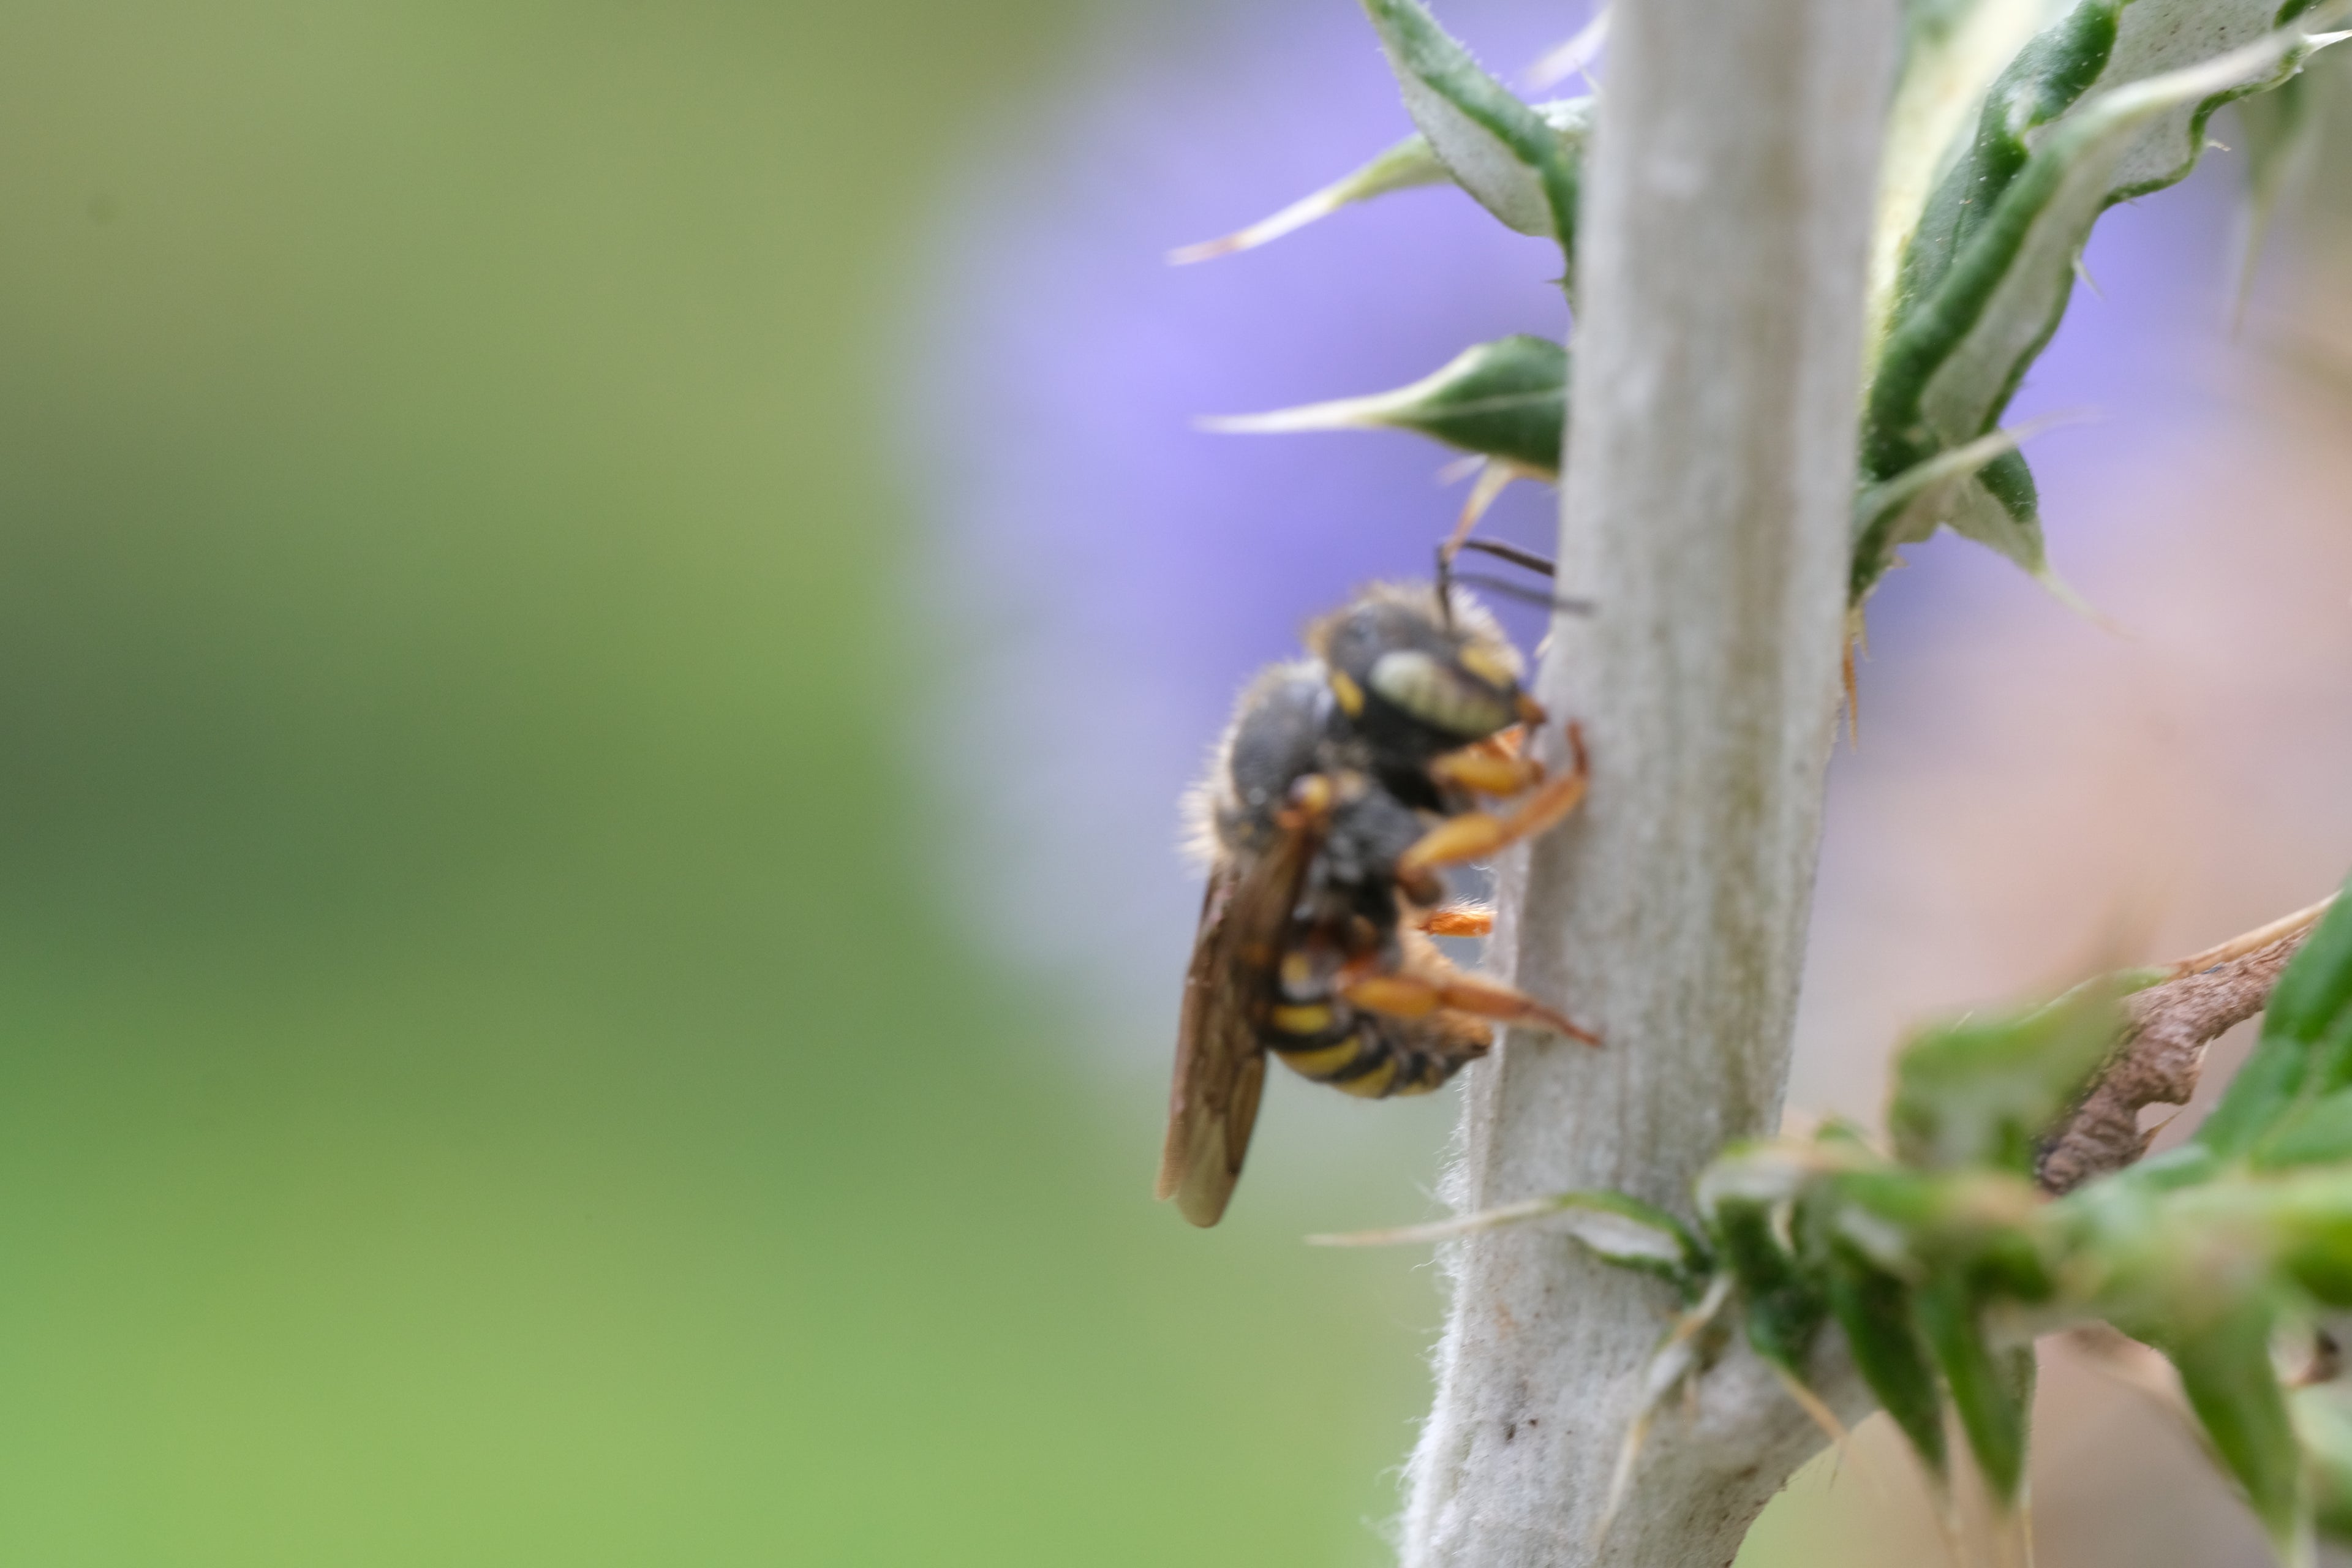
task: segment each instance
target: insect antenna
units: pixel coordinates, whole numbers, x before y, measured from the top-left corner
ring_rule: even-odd
[[[1494,594],[1559,612],[1580,615],[1591,614],[1595,607],[1593,602],[1588,599],[1561,597],[1543,593],[1510,580],[1481,574],[1451,574],[1449,581],[1481,588]]]
[[[1456,535],[1440,543],[1436,554],[1436,584],[1441,624],[1450,632],[1453,628],[1452,589],[1457,582],[1472,584],[1509,597],[1569,613],[1591,613],[1590,601],[1552,597],[1493,577],[1457,575],[1454,563],[1460,550],[1476,551],[1549,578],[1556,576],[1556,566],[1549,558],[1508,543]]]
[[[1556,567],[1550,559],[1514,545],[1480,539],[1465,539],[1459,542],[1457,548],[1477,551],[1548,577],[1556,576]]]

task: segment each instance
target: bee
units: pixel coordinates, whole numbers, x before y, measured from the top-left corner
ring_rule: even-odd
[[[1519,742],[1548,716],[1523,689],[1521,661],[1489,614],[1441,578],[1440,586],[1377,584],[1307,630],[1308,658],[1266,668],[1244,689],[1206,776],[1187,799],[1209,878],[1181,1005],[1175,1071],[1157,1193],[1198,1226],[1214,1225],[1227,1205],[1249,1142],[1269,1051],[1303,1076],[1367,1099],[1431,1091],[1492,1047],[1494,1022],[1530,1025],[1597,1046],[1592,1035],[1520,991],[1461,972],[1439,950],[1431,934],[1485,935],[1490,914],[1444,904],[1444,868],[1485,858],[1553,826],[1580,802],[1588,774],[1580,734],[1570,725],[1573,767],[1554,777]]]

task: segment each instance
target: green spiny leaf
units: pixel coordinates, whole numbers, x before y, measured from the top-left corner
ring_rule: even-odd
[[[1733,1199],[1717,1205],[1713,1225],[1722,1258],[1737,1277],[1742,1293],[1748,1340],[1760,1356],[1800,1382],[1813,1342],[1829,1309],[1823,1292],[1786,1246],[1774,1205]]]
[[[2339,1310],[2352,1305],[2352,1166],[2340,1163],[2313,1168],[2266,1180],[2257,1178],[2214,1185],[2224,1199],[2233,1187],[2244,1190],[2249,1213],[2243,1217],[2227,1216],[2221,1223],[2261,1236],[2269,1251],[2276,1281],[2290,1284],[2318,1303]]]
[[[1910,1289],[1904,1282],[1872,1267],[1855,1251],[1843,1247],[1832,1256],[1827,1275],[1827,1298],[1864,1379],[1931,1473],[1941,1479],[1947,1466],[1942,1399],[1932,1364],[1914,1322]]]
[[[2352,1161],[2352,1089],[2346,1089],[2298,1105],[2286,1111],[2250,1151],[2255,1168],[2265,1170]]]
[[[1186,265],[1261,246],[1347,206],[1395,191],[1446,183],[1451,176],[1419,134],[1400,141],[1357,169],[1259,221],[1219,238],[1182,247],[1168,254],[1171,264]]]
[[[1857,534],[1869,531],[1882,516],[1921,506],[1940,515],[1958,499],[1950,491],[1996,460],[2015,452],[2019,437],[2011,432],[1998,430],[1925,459],[1888,479],[1864,487],[1856,493],[1854,524]],[[1898,516],[1892,524],[1895,532],[1910,538]]]
[[[1841,1173],[1812,1201],[1818,1218],[1806,1234],[1825,1236],[1828,1245],[1811,1249],[1808,1256],[1827,1256],[1842,1247],[1883,1272],[1916,1284],[1941,1276],[1969,1279],[1976,1286],[2020,1301],[2040,1302],[2056,1289],[2041,1220],[2044,1205],[2030,1180],[2011,1171],[1963,1166],[1950,1171],[1923,1172],[1895,1168]]]
[[[2073,1299],[2133,1334],[2154,1341],[2223,1320],[2248,1300],[2295,1298],[2333,1309],[2352,1305],[2352,1165],[2337,1163],[2261,1174],[2242,1164],[2215,1164],[2203,1181],[2167,1187],[2132,1181],[2126,1173],[2090,1182],[2042,1211],[2061,1250]]]
[[[2049,567],[2038,508],[2038,489],[2012,432],[1998,430],[1923,459],[1886,481],[1864,484],[1856,494],[1854,536],[1888,553],[1904,543],[1922,542],[1942,525],[2011,559],[2071,606],[2084,606]],[[1875,580],[1857,572],[1850,584],[1851,604],[1857,605]]]
[[[1168,255],[1171,263],[1184,266],[1265,245],[1344,208],[1396,191],[1453,182],[1453,175],[1423,135],[1416,134],[1400,141],[1349,174],[1250,226],[1215,239],[1178,248]],[[1556,135],[1566,156],[1578,161],[1591,124],[1593,100],[1587,96],[1543,102],[1532,106]]]
[[[2222,51],[2254,46],[2289,27],[2314,36],[2324,26],[2341,26],[2346,9],[2333,0],[2126,0],[2120,36],[2108,69],[2095,85],[2099,91],[2215,58]],[[2298,72],[2312,45],[2284,51],[2275,66],[2205,97],[2178,103],[2148,126],[2122,162],[2111,200],[2130,200],[2172,185],[2190,174],[2209,146],[2208,127],[2212,116],[2224,106],[2283,86]]]
[[[1574,1191],[1511,1204],[1423,1226],[1307,1238],[1315,1245],[1365,1246],[1432,1242],[1491,1230],[1548,1222],[1609,1263],[1664,1278],[1682,1290],[1686,1303],[1696,1300],[1714,1271],[1709,1250],[1682,1221],[1664,1210],[1623,1194],[1600,1191]]]
[[[1568,350],[1551,340],[1522,334],[1475,346],[1419,381],[1390,392],[1248,416],[1223,416],[1202,420],[1204,428],[1225,433],[1254,434],[1384,427],[1415,431],[1461,449],[1496,458],[1546,479],[1557,478],[1560,459],[1569,363]]]
[[[2014,1504],[2023,1479],[2032,1375],[2032,1352],[1995,1352],[1986,1341],[1973,1298],[1964,1279],[1947,1276],[1933,1280],[1917,1291],[1916,1317],[1923,1334],[1942,1370],[1965,1436],[1993,1497],[2005,1509]]]
[[[2111,1049],[2121,1021],[2111,986],[2094,984],[2021,1016],[1953,1025],[1923,1033],[1905,1047],[1897,1058],[1895,1089],[1887,1117],[1899,1160],[1914,1167],[1942,1170],[1988,1164],[2022,1175],[2032,1173],[2037,1140],[2068,1106]]]
[[[2271,994],[2259,1043],[2193,1141],[2224,1158],[2246,1154],[2290,1110],[2352,1083],[2352,898],[2340,898],[2292,960]]]
[[[2313,931],[2276,984],[2266,1008],[2266,1036],[2273,1030],[2324,1054],[2312,1058],[2329,1089],[2352,1079],[2352,898],[2339,898]]]
[[[2252,1300],[2220,1321],[2161,1344],[2179,1373],[2184,1392],[2218,1455],[2246,1493],[2248,1501],[2276,1545],[2284,1550],[2301,1530],[2302,1454],[2271,1359],[2270,1338],[2273,1315],[2267,1303]]]
[[[2185,176],[2201,149],[2204,120],[2222,102],[2290,77],[2310,45],[2293,30],[2273,32],[2270,6],[2242,0],[2081,0],[2063,20],[2033,40],[1988,94],[1976,138],[1930,200],[1906,249],[1864,416],[1864,478],[1884,483],[1935,455],[1988,433],[2063,316],[2079,254],[2097,216],[2111,204]],[[2012,455],[1987,467],[1940,510],[1909,508],[1869,518],[1857,535],[1851,596],[1859,601],[1891,564],[1896,549],[1946,523],[2047,575],[2029,469]]]
[[[1783,1139],[1743,1140],[1727,1146],[1702,1173],[1695,1191],[1698,1213],[1710,1232],[1719,1231],[1732,1210],[1750,1208],[1772,1212],[1790,1210],[1825,1178],[1849,1170],[1875,1168],[1885,1163],[1860,1141],[1835,1134],[1808,1145]]]
[[[1871,246],[1867,342],[1874,356],[1891,323],[1902,259],[1965,126],[1979,111],[1989,88],[2051,10],[2049,0],[1909,0],[1905,8],[1903,56],[1888,114]]]
[[[1479,67],[1465,47],[1446,33],[1418,0],[1362,0],[1400,85],[1406,109],[1439,159],[1460,185],[1505,224],[1521,233],[1550,236],[1559,241],[1568,265],[1572,266],[1579,181],[1578,164],[1545,117]]]
[[[2074,107],[2110,67],[2126,0],[2089,0],[2069,7],[2056,22],[2027,43],[1988,90],[1972,136],[1928,198],[1903,258],[1897,310],[1907,317],[1930,300],[1960,259],[1969,240],[1994,219],[1998,202],[2033,155],[2028,137]]]
[[[1604,1191],[1567,1194],[1556,1200],[1560,1216],[1559,1227],[1605,1262],[1662,1277],[1682,1289],[1687,1300],[1695,1300],[1712,1266],[1708,1251],[1681,1221],[1668,1212],[1626,1195]]]

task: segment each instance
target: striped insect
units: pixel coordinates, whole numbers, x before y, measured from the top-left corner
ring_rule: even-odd
[[[1488,912],[1446,904],[1444,868],[1486,857],[1555,826],[1581,800],[1587,777],[1580,738],[1569,727],[1572,767],[1555,776],[1528,753],[1523,741],[1547,716],[1521,687],[1521,661],[1489,615],[1458,590],[1379,584],[1309,628],[1307,658],[1265,669],[1244,689],[1207,775],[1187,801],[1209,877],[1182,1003],[1168,1128],[1157,1190],[1195,1225],[1213,1225],[1225,1209],[1246,1152],[1270,1052],[1306,1077],[1366,1098],[1429,1092],[1491,1048],[1495,1023],[1529,1026],[1596,1045],[1592,1035],[1524,993],[1457,969],[1430,937],[1485,934]]]

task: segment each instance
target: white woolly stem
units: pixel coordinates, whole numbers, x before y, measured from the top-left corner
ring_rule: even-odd
[[[1620,6],[1580,223],[1580,320],[1561,535],[1561,591],[1594,600],[1596,614],[1558,620],[1538,691],[1554,714],[1583,721],[1596,771],[1588,805],[1507,877],[1496,952],[1524,987],[1602,1032],[1601,1051],[1518,1033],[1470,1075],[1455,1203],[1477,1210],[1570,1189],[1616,1189],[1687,1215],[1696,1173],[1729,1139],[1774,1130],[1783,1092],[1843,650],[1866,245],[1895,7],[1875,0],[1632,0]],[[1665,1286],[1600,1265],[1556,1236],[1501,1229],[1454,1243],[1454,1301],[1438,1357],[1439,1393],[1412,1463],[1403,1556],[1410,1568],[1624,1563],[1663,1568],[1728,1563],[1753,1516],[1821,1438],[1813,1422],[1754,1360],[1735,1354],[1706,1374],[1694,1413],[1664,1412],[1628,1495],[1601,1539],[1612,1465],[1642,1399],[1642,1370],[1675,1306]]]

